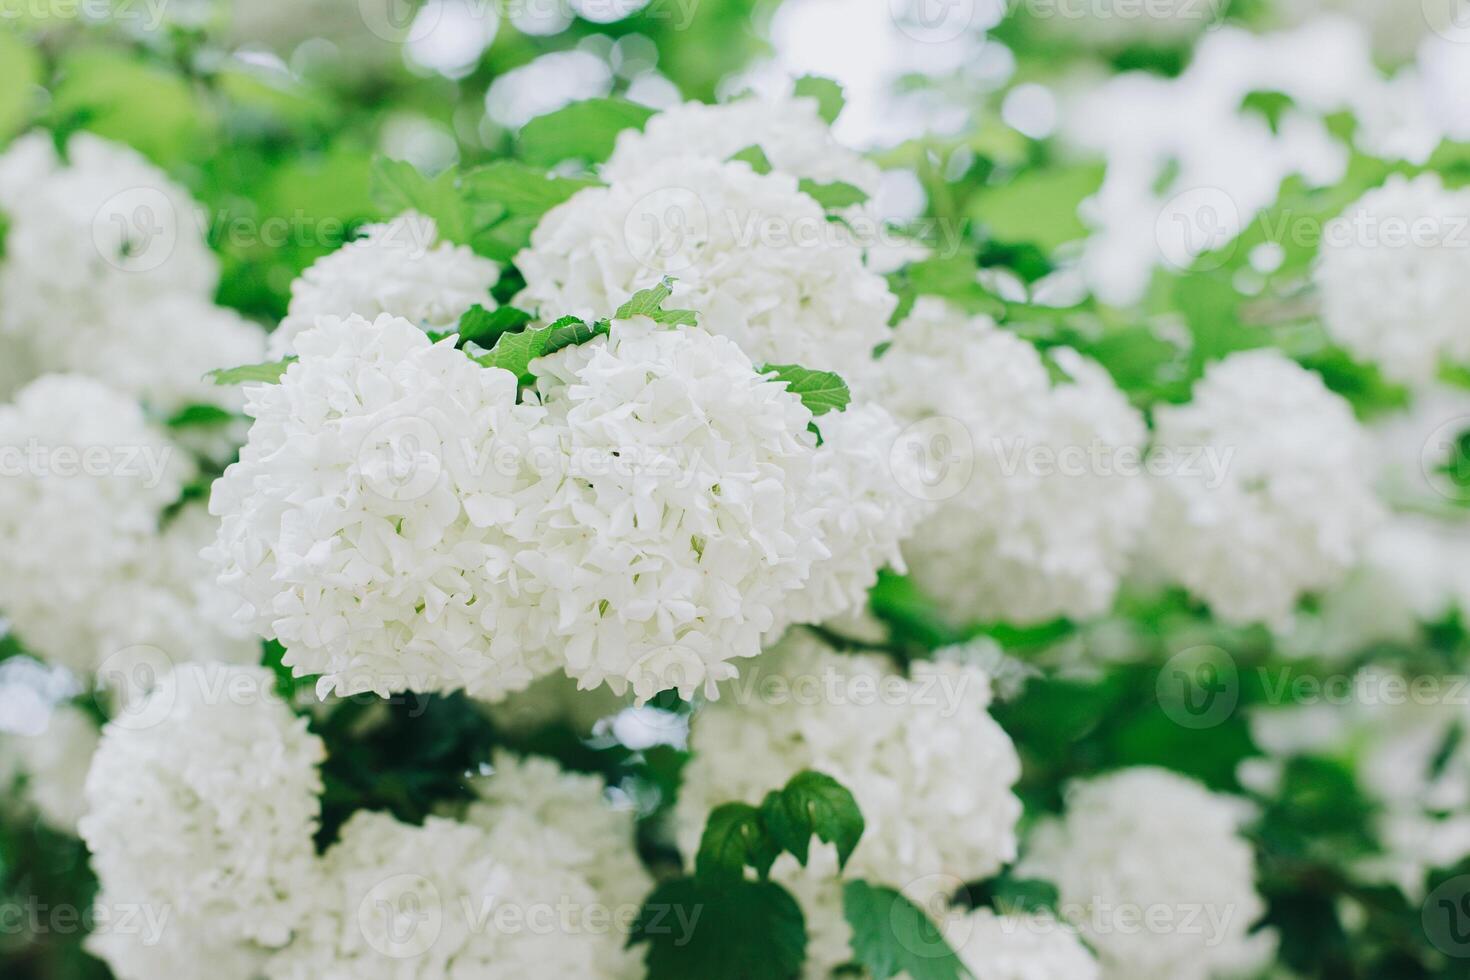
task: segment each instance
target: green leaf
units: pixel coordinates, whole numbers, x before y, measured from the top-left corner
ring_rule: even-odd
[[[844,380],[837,373],[810,370],[798,365],[774,365],[766,364],[759,369],[761,374],[774,374],[777,381],[787,383],[787,390],[799,396],[813,416],[819,416],[833,410],[842,411],[850,403],[850,392]]]
[[[0,33],[0,144],[4,143],[11,135],[23,128],[35,104],[43,68],[41,56],[38,49],[28,44],[15,34]]]
[[[454,330],[445,332],[430,332],[429,336],[436,342],[452,334],[457,334],[459,338],[457,346],[462,348],[470,342],[488,348],[493,347],[501,335],[519,331],[532,321],[534,317],[529,313],[514,307],[502,306],[489,311],[477,303],[463,314]]]
[[[608,321],[600,320],[590,324],[574,316],[566,316],[558,320],[547,328],[541,356],[546,356],[568,347],[586,343],[598,336],[607,334],[610,330]]]
[[[164,423],[170,428],[182,428],[215,426],[229,423],[235,420],[238,416],[218,406],[209,404],[193,404],[182,407]]]
[[[715,807],[707,819],[695,860],[695,878],[703,886],[714,887],[744,880],[744,867],[749,864],[764,880],[781,849],[767,832],[762,820],[762,812],[749,804],[735,802]]]
[[[646,316],[661,324],[694,326],[697,321],[697,316],[693,310],[664,310],[661,305],[671,296],[674,279],[665,276],[658,285],[637,292],[615,312],[614,319],[622,320],[638,316]]]
[[[509,216],[489,227],[478,226],[471,243],[476,253],[502,263],[511,262],[521,250],[529,244],[531,236],[541,219],[533,215]]]
[[[1087,229],[1078,216],[1078,205],[1101,187],[1105,167],[1099,164],[1026,172],[1008,183],[982,189],[973,196],[968,209],[970,217],[985,226],[994,239],[1013,244],[1030,242],[1048,254],[1063,243],[1085,237]]]
[[[730,157],[730,161],[738,161],[747,163],[756,173],[764,175],[772,172],[772,165],[760,145],[752,144]]]
[[[502,333],[491,351],[475,359],[484,366],[504,369],[515,375],[523,386],[533,384],[536,376],[530,372],[530,365],[535,359],[574,345],[584,343],[609,331],[607,321],[600,321],[590,325],[572,315],[560,319],[548,326],[536,329]]]
[[[622,99],[596,98],[572,103],[559,110],[532,119],[521,129],[518,144],[519,156],[529,164],[549,167],[568,159],[579,159],[593,164],[603,162],[612,153],[619,132],[631,128],[641,130],[655,110]]]
[[[227,369],[218,369],[207,373],[205,377],[217,385],[232,385],[244,383],[277,383],[288,368],[298,358],[288,357],[279,361],[245,365]]]
[[[844,915],[853,930],[852,945],[854,961],[869,972],[874,980],[883,980],[903,974],[912,980],[959,980],[970,975],[936,926],[923,911],[894,889],[857,880],[844,885]]]
[[[71,45],[54,72],[57,82],[50,107],[54,130],[83,129],[131,146],[158,164],[169,166],[198,163],[207,154],[206,147],[217,120],[206,112],[206,104],[189,81],[138,54],[99,46]]]
[[[771,840],[780,848],[792,853],[801,865],[806,866],[811,836],[835,845],[840,867],[844,867],[864,832],[864,818],[851,792],[834,778],[808,769],[794,776],[783,789],[769,793],[763,803],[760,812]]]
[[[459,244],[469,244],[471,239],[469,219],[466,206],[457,188],[455,171],[447,171],[430,180],[409,163],[380,156],[373,161],[371,191],[373,201],[388,218],[409,210],[416,211],[434,220],[443,239]]]
[[[792,980],[800,976],[806,957],[806,928],[800,907],[785,889],[771,881],[741,881],[722,887],[708,887],[686,876],[663,883],[648,897],[632,927],[629,944],[649,943],[645,959],[648,980]]]
[[[911,298],[916,295],[931,295],[943,298],[969,313],[1003,317],[1006,311],[1005,304],[986,290],[979,282],[979,269],[974,255],[959,254],[953,256],[932,258],[910,264],[889,277],[890,287],[911,305]]]
[[[1044,880],[1016,878],[1003,874],[974,889],[970,889],[970,897],[974,906],[987,905],[1003,915],[1018,915],[1042,913],[1056,914],[1059,900],[1058,890],[1054,884]]]
[[[867,193],[852,184],[841,182],[820,183],[809,179],[801,179],[799,183],[799,190],[815,199],[826,210],[839,210],[866,202],[868,198]]]
[[[798,79],[795,84],[794,93],[797,97],[809,97],[817,100],[821,117],[830,125],[834,123],[845,107],[845,96],[841,85],[832,79],[809,75]]]
[[[1281,120],[1287,111],[1293,108],[1294,103],[1291,97],[1279,91],[1257,90],[1247,94],[1240,105],[1241,113],[1248,115],[1254,113],[1263,117],[1273,133],[1278,133]]]
[[[501,206],[508,215],[541,217],[550,209],[564,202],[583,189],[601,185],[598,181],[585,178],[559,177],[515,161],[497,161],[464,173],[461,179],[461,192],[472,207],[492,202]]]

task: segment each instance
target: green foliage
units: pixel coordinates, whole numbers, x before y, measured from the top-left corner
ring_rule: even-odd
[[[843,411],[850,402],[851,394],[844,380],[834,372],[816,371],[796,365],[774,365],[766,364],[759,369],[761,374],[774,375],[776,381],[786,383],[788,392],[799,396],[803,403],[813,416],[820,416],[830,411]]]
[[[465,201],[459,192],[457,174],[451,169],[431,179],[426,177],[409,163],[378,156],[372,164],[372,197],[385,217],[393,217],[405,211],[415,211],[435,220],[440,238],[459,244],[468,244],[471,240],[471,223]]]
[[[14,134],[24,128],[36,105],[39,85],[42,79],[43,66],[40,54],[15,34],[0,33],[0,147]]]
[[[696,857],[695,878],[704,886],[720,886],[743,880],[745,866],[753,867],[764,880],[782,848],[768,828],[766,815],[755,807],[739,802],[724,804],[714,809],[708,817]],[[803,840],[802,855],[804,864],[805,844]]]
[[[867,202],[868,194],[850,183],[840,182],[820,183],[809,179],[801,179],[799,183],[799,190],[811,197],[825,209],[831,211],[840,210]]]
[[[970,200],[969,215],[985,228],[991,236],[1002,241],[1032,243],[1046,253],[1065,243],[1083,237],[1087,231],[1077,214],[1079,204],[1101,186],[1105,168],[1099,165],[1083,165],[1025,172],[1005,184],[981,188]]]
[[[895,889],[858,880],[846,883],[843,894],[844,915],[853,932],[852,945],[854,962],[868,972],[874,980],[883,980],[902,975],[914,980],[957,980],[971,976],[933,921],[917,906]]]
[[[165,423],[167,427],[175,429],[202,427],[211,427],[230,423],[239,417],[215,405],[207,404],[192,404],[183,407],[167,419]]]
[[[51,118],[62,133],[84,128],[101,136],[129,144],[154,161],[168,167],[202,158],[218,122],[196,97],[188,82],[173,72],[131,53],[103,47],[83,47],[69,49],[59,66],[51,106]]]
[[[536,358],[552,354],[567,347],[587,342],[597,336],[607,334],[609,327],[606,320],[589,324],[575,317],[566,316],[546,327],[502,333],[490,352],[475,359],[484,366],[506,370],[515,375],[523,387],[534,384],[535,376],[530,370],[531,364]]]
[[[585,178],[558,177],[533,167],[512,161],[502,160],[466,172],[461,179],[462,193],[471,206],[482,206],[487,203],[493,203],[503,208],[506,214],[519,217],[532,216],[537,218],[583,189],[600,185],[597,181]]]
[[[437,342],[452,334],[458,335],[457,346],[462,348],[472,343],[484,348],[492,348],[502,335],[523,330],[534,318],[531,314],[511,306],[499,306],[491,311],[477,304],[462,314],[455,330],[445,333],[430,333],[430,337]]]
[[[805,960],[806,930],[800,907],[785,889],[771,881],[739,881],[714,887],[687,876],[662,883],[647,900],[633,926],[629,945],[648,943],[646,962],[648,980],[797,980]]]
[[[247,383],[277,383],[291,364],[296,361],[296,357],[288,357],[278,361],[261,363],[211,371],[205,376],[218,385],[233,385]]]
[[[818,839],[835,845],[840,868],[844,867],[864,832],[865,823],[856,801],[849,790],[830,776],[809,770],[794,775],[783,789],[769,793],[761,804],[760,815],[771,840],[779,849],[791,852],[802,866],[806,865],[810,840],[814,834]]]
[[[798,97],[814,98],[818,102],[819,113],[824,120],[830,124],[835,122],[845,106],[845,97],[841,84],[829,78],[808,75],[798,79],[794,86],[794,94]]]
[[[673,279],[665,276],[658,285],[637,292],[616,311],[614,318],[620,320],[641,316],[649,318],[660,324],[692,326],[697,324],[697,315],[691,310],[665,310],[662,305],[672,295]]]
[[[567,160],[578,160],[590,164],[603,162],[612,152],[618,134],[627,128],[640,129],[653,114],[653,109],[617,98],[598,98],[573,103],[557,111],[532,119],[521,130],[517,146],[520,157],[530,165],[549,167]]]
[[[730,157],[730,161],[738,161],[746,163],[758,174],[769,174],[772,170],[772,166],[764,151],[757,145],[751,145],[738,152]]]

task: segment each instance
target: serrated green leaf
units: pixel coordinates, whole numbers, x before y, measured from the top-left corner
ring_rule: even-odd
[[[513,161],[497,161],[464,173],[460,182],[461,193],[473,208],[492,203],[501,206],[506,214],[517,216],[539,216],[586,188],[600,186],[600,182],[592,179],[554,176],[542,170]]]
[[[793,980],[800,976],[806,957],[807,934],[801,910],[788,891],[775,883],[742,881],[719,887],[702,886],[696,879],[685,877],[664,882],[647,898],[631,930],[629,945],[649,943],[645,960],[648,980]]]
[[[863,203],[869,199],[867,193],[854,185],[843,182],[820,183],[809,179],[801,179],[799,183],[799,190],[816,200],[826,210],[839,210]]]
[[[628,128],[641,129],[655,112],[650,108],[616,98],[597,98],[572,103],[559,110],[531,119],[521,130],[518,142],[518,155],[529,164],[549,167],[568,159],[580,159],[592,164],[603,162],[611,153],[619,133]]]
[[[619,307],[613,318],[620,320],[638,316],[648,317],[661,324],[694,326],[697,321],[697,316],[693,310],[664,310],[661,305],[671,296],[674,279],[665,276],[658,285],[637,292],[626,302]]]
[[[590,324],[574,316],[566,316],[548,326],[541,356],[549,355],[567,347],[578,345],[589,341],[600,335],[608,334],[610,327],[608,321],[600,320]]]
[[[480,255],[498,262],[507,263],[513,261],[519,252],[529,245],[531,236],[540,221],[540,216],[524,215],[508,217],[488,226],[478,226],[471,243],[473,250]]]
[[[819,416],[833,410],[841,411],[850,403],[851,394],[845,382],[837,373],[811,370],[797,365],[774,365],[766,364],[759,369],[761,374],[774,374],[777,381],[786,383],[788,391],[799,396],[813,416]]]
[[[695,877],[702,886],[716,887],[744,880],[744,867],[749,864],[764,880],[781,849],[766,831],[761,811],[750,805],[736,802],[717,806],[708,816],[695,861]]]
[[[756,173],[763,175],[771,173],[773,168],[763,149],[759,145],[751,144],[729,158],[732,161],[746,162]]]
[[[231,385],[245,383],[276,383],[297,358],[288,357],[278,361],[254,364],[225,369],[218,369],[207,373],[205,377],[217,385]]]
[[[437,342],[452,334],[458,334],[457,346],[462,348],[471,342],[487,348],[493,347],[503,334],[519,331],[532,321],[534,317],[529,313],[514,307],[504,306],[489,310],[477,303],[463,314],[454,330],[445,332],[430,332],[430,337]]]
[[[570,346],[583,343],[609,331],[607,321],[600,321],[589,325],[575,316],[566,316],[542,328],[502,333],[491,351],[475,359],[483,366],[505,369],[515,375],[523,386],[534,383],[535,377],[530,370],[531,362],[537,358],[551,354]]]
[[[874,980],[884,980],[904,973],[910,980],[957,980],[971,976],[939,929],[920,908],[894,889],[857,880],[844,885],[844,915],[853,931],[852,944],[854,962],[866,969]]]
[[[238,416],[218,406],[210,404],[192,404],[183,407],[168,418],[165,424],[170,428],[183,428],[215,426],[229,423],[235,420]]]
[[[817,100],[821,117],[830,125],[834,123],[845,107],[845,97],[842,86],[837,82],[829,78],[808,75],[798,79],[795,84],[794,93],[797,97],[811,97]]]
[[[440,238],[459,244],[469,244],[471,240],[470,221],[466,205],[457,188],[457,176],[453,170],[447,171],[430,180],[409,163],[380,156],[373,161],[371,176],[371,197],[386,217],[392,217],[410,209],[435,220]]]
[[[793,777],[782,790],[770,792],[763,802],[760,813],[770,838],[777,846],[793,854],[801,865],[806,866],[811,836],[815,835],[818,839],[835,845],[840,867],[844,867],[864,832],[864,819],[852,793],[835,779],[823,773],[807,770]]]

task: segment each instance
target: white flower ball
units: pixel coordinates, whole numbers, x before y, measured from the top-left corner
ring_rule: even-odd
[[[415,212],[407,212],[389,222],[365,227],[361,238],[316,261],[292,285],[288,315],[270,337],[270,357],[273,361],[294,353],[294,340],[324,316],[345,317],[355,315],[371,321],[384,314],[406,319],[427,330],[450,331],[465,312],[477,303],[488,310],[496,306],[489,292],[500,276],[498,264],[476,255],[470,248],[439,240],[436,222]]]
[[[798,191],[796,178],[782,174],[758,175],[745,164],[677,156],[606,187],[585,189],[544,216],[516,263],[528,283],[519,300],[551,317],[569,313],[588,318],[611,316],[632,294],[670,275],[678,281],[666,308],[693,309],[706,331],[733,339],[756,363],[791,364],[839,373],[854,388],[872,373],[872,350],[890,336],[887,322],[897,303],[882,277],[865,269],[861,249],[841,234],[815,201]]]
[[[870,197],[877,194],[882,174],[877,166],[835,140],[813,97],[795,97],[780,99],[744,98],[724,104],[714,105],[691,101],[668,108],[651,117],[642,129],[629,128],[619,134],[612,155],[601,168],[601,175],[609,182],[635,179],[671,158],[688,157],[724,161],[752,145],[760,147],[774,171],[823,183],[846,182],[866,192]]]
[[[181,294],[207,301],[218,282],[218,263],[206,244],[204,214],[186,193],[136,152],[87,133],[77,133],[68,142],[66,163],[3,203],[9,225],[0,272],[0,331],[29,336],[44,369],[65,369],[70,348],[87,341],[110,309],[136,307],[161,294]]]
[[[100,735],[97,724],[87,712],[75,704],[57,705],[50,713],[43,731],[0,734],[0,774],[11,770],[24,778],[24,799],[50,827],[69,834],[74,833],[84,808],[83,787]]]
[[[1148,560],[1209,605],[1216,616],[1233,623],[1286,623],[1301,596],[1336,585],[1357,560],[1363,539],[1379,517],[1363,434],[1347,403],[1327,389],[1320,377],[1270,349],[1236,353],[1208,368],[1188,404],[1157,408],[1151,463],[1156,498],[1149,525]]]
[[[91,379],[70,375],[46,375],[25,387],[11,404],[0,406],[0,546],[7,558],[0,569],[0,607],[28,649],[42,657],[86,674],[95,668],[108,643],[107,617],[100,612],[99,599],[132,581],[158,533],[162,512],[178,498],[192,466],[145,418],[137,403]]]
[[[478,781],[485,800],[472,806],[468,823],[430,816],[421,828],[405,825],[384,814],[360,810],[343,826],[340,838],[323,857],[323,888],[296,941],[273,960],[266,972],[270,980],[452,980],[463,977],[510,980],[531,976],[587,977],[593,980],[628,980],[639,975],[636,951],[626,950],[627,926],[637,909],[626,907],[652,886],[632,851],[631,822],[609,812],[577,777],[561,787],[542,763],[519,763],[501,756],[496,773]],[[626,831],[617,857],[606,849],[614,826]],[[488,788],[502,777],[514,784],[502,793]]]
[[[219,571],[219,584],[239,599],[241,621],[287,647],[285,662],[299,675],[321,675],[319,690],[345,693],[466,690],[491,698],[525,687],[538,674],[551,620],[526,582],[524,549],[539,548],[543,487],[537,467],[546,465],[549,436],[536,406],[516,404],[517,380],[506,371],[481,367],[447,340],[433,345],[422,330],[405,320],[384,315],[376,320],[325,318],[295,341],[300,357],[276,384],[248,386],[246,412],[255,420],[240,458],[214,485],[209,510],[222,521],[209,557]]]
[[[815,420],[823,440],[817,449],[809,489],[813,505],[821,509],[820,536],[832,555],[815,563],[806,584],[784,602],[782,621],[815,624],[864,611],[868,594],[883,567],[906,571],[899,545],[912,534],[916,525],[934,509],[933,503],[914,493],[920,468],[913,458],[892,452],[901,429],[892,415],[878,404],[853,404],[841,412],[830,412]]]
[[[1445,190],[1438,175],[1425,174],[1412,179],[1397,175],[1364,196],[1326,226],[1314,277],[1321,294],[1324,321],[1330,335],[1357,358],[1377,364],[1391,380],[1429,386],[1436,379],[1441,361],[1470,366],[1470,190]]]
[[[882,358],[883,402],[908,425],[899,451],[919,454],[924,478],[914,488],[939,504],[903,548],[913,579],[957,621],[1039,622],[1061,616],[1085,618],[1108,610],[1148,517],[1149,492],[1140,470],[1146,431],[1142,418],[1102,368],[1066,348],[1048,352],[1058,378],[1033,346],[982,317],[970,318],[939,300],[921,297]]]
[[[640,699],[674,686],[686,697],[701,689],[717,697],[716,683],[736,676],[733,659],[756,656],[788,597],[808,579],[814,562],[830,556],[819,536],[819,506],[801,491],[810,481],[815,450],[810,411],[780,383],[759,374],[735,343],[695,327],[660,329],[647,317],[612,323],[610,336],[532,362],[539,393],[568,466],[541,519],[539,550],[525,558],[531,573],[548,587],[540,602],[554,619],[567,671],[586,688],[605,683],[620,695],[629,685]]]
[[[1160,769],[1146,767],[1123,770],[1069,787],[1065,816],[1039,824],[1032,833],[1017,873],[1050,880],[1058,886],[1063,911],[1097,952],[1105,980],[1200,980],[1251,973],[1249,969],[1262,967],[1272,954],[1270,933],[1248,934],[1266,908],[1256,891],[1253,849],[1238,832],[1247,814],[1245,802],[1212,793],[1188,778]]]
[[[290,939],[313,891],[315,853],[312,839],[318,820],[324,746],[274,693],[274,676],[264,668],[185,663],[163,677],[154,691],[106,726],[86,783],[87,812],[79,826],[104,893],[110,900],[173,910],[168,930],[193,947],[248,959],[241,947],[279,948]],[[104,933],[99,953],[123,949],[113,966],[124,977],[161,975],[141,966],[154,962],[139,933]],[[168,942],[157,955],[168,957]]]
[[[795,631],[696,716],[690,732],[691,750],[675,814],[678,842],[691,862],[710,811],[724,802],[741,801],[756,805],[803,769],[829,774],[853,792],[867,827],[843,874],[892,885],[925,908],[934,909],[967,882],[988,878],[1015,857],[1021,804],[1011,791],[1020,774],[1020,762],[1011,740],[989,715],[990,687],[984,671],[955,664],[916,663],[906,679],[881,657],[837,654],[803,631]],[[840,892],[831,847],[813,842],[812,860],[804,871],[784,858],[774,874],[796,892],[808,914],[813,969],[833,968],[846,960],[850,931],[840,914]]]
[[[981,908],[948,925],[947,934],[961,959],[977,980],[1100,980],[1101,974],[1098,963],[1072,927],[1044,914],[997,914],[989,909]]]

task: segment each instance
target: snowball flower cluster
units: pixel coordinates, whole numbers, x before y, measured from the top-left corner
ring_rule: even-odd
[[[691,861],[710,810],[724,802],[739,801],[756,804],[803,769],[814,769],[836,778],[854,794],[867,826],[844,875],[900,886],[910,898],[931,910],[966,882],[987,878],[1015,857],[1020,801],[1011,793],[1021,769],[1014,745],[987,711],[991,692],[985,672],[958,664],[916,663],[907,679],[882,657],[838,654],[803,631],[794,631],[696,717],[690,733],[691,759],[685,770],[675,817],[680,848]],[[814,845],[811,864],[805,871],[783,856],[774,873],[802,902],[812,943],[808,956],[814,977],[850,959],[850,930],[842,915],[841,889],[831,848]]]
[[[1208,604],[1217,616],[1229,622],[1285,623],[1301,595],[1334,586],[1356,562],[1363,539],[1378,518],[1363,434],[1347,403],[1327,389],[1320,377],[1271,350],[1239,352],[1209,367],[1186,405],[1160,407],[1155,414],[1154,456],[1170,463],[1155,467],[1155,506],[1151,515],[1148,554],[1154,565]]]
[[[1378,364],[1387,376],[1402,382],[1426,385],[1435,381],[1441,361],[1462,365],[1470,364],[1470,190],[1446,190],[1437,174],[1426,174],[1410,179],[1397,174],[1381,187],[1366,194],[1325,227],[1315,279],[1321,292],[1324,323],[1333,338],[1358,358]]]
[[[606,187],[587,188],[546,214],[515,262],[528,283],[518,302],[552,316],[569,313],[585,317],[609,316],[632,294],[670,275],[677,280],[669,307],[696,310],[703,328],[734,340],[756,363],[789,364],[839,372],[855,390],[872,371],[872,350],[888,338],[887,321],[897,303],[882,277],[864,268],[861,249],[837,231],[817,202],[797,189],[797,179],[783,173],[757,174],[745,163],[678,156],[658,162]]]
[[[474,254],[468,247],[441,241],[434,220],[409,211],[389,222],[365,227],[361,238],[318,260],[293,283],[287,316],[270,336],[270,357],[276,360],[294,353],[294,340],[321,317],[358,315],[370,321],[385,313],[408,320],[427,330],[448,331],[471,306],[494,307],[489,291],[500,275],[497,264]]]
[[[249,980],[265,949],[283,947],[307,907],[316,868],[312,838],[318,819],[324,746],[274,693],[274,676],[265,668],[183,664],[161,678],[157,687],[106,727],[85,786],[88,811],[78,826],[101,884],[100,904],[171,909],[164,933],[150,944],[138,930],[99,930],[90,945],[124,979],[161,976],[182,963],[208,961],[219,974]]]
[[[916,491],[939,504],[902,548],[915,581],[956,620],[1028,622],[1095,615],[1108,609],[1148,516],[1148,489],[1140,466],[1146,434],[1143,420],[1102,368],[1066,348],[1048,351],[1055,378],[1042,354],[1024,340],[998,329],[985,317],[968,317],[938,299],[921,298],[882,358],[882,402],[909,425],[899,452],[914,455],[924,466]]]
[[[1045,914],[998,914],[988,908],[979,908],[955,921],[947,922],[946,937],[976,980],[1099,980],[1101,973],[1097,962],[1072,927]]]
[[[0,789],[7,789],[11,777],[23,779],[25,800],[48,826],[67,833],[74,833],[84,807],[83,787],[99,737],[98,726],[85,709],[67,702],[52,709],[42,731],[0,734]]]
[[[1067,791],[1065,815],[1038,825],[1030,836],[1018,874],[1050,880],[1058,886],[1062,910],[1098,954],[1105,980],[1210,980],[1221,976],[1251,975],[1271,956],[1271,933],[1250,933],[1266,907],[1256,891],[1253,850],[1239,832],[1245,815],[1243,802],[1212,793],[1186,778],[1159,768],[1134,768],[1074,784]]]
[[[615,812],[602,801],[599,779],[563,774],[549,761],[520,761],[501,754],[493,774],[475,780],[483,799],[472,805],[464,822],[432,816],[420,827],[406,825],[385,814],[362,811],[353,816],[323,858],[323,890],[292,945],[271,962],[265,974],[273,980],[438,980],[471,976],[497,980],[536,976],[560,976],[615,980],[639,976],[637,952],[625,949],[628,927],[652,884],[632,849],[632,814]]]
[[[240,620],[287,647],[286,662],[300,674],[321,674],[321,689],[349,693],[464,689],[490,697],[526,686],[535,674],[528,655],[546,647],[545,616],[535,609],[537,597],[522,587],[518,553],[536,540],[541,482],[535,466],[541,409],[516,404],[516,379],[503,370],[482,368],[447,341],[436,344],[407,320],[384,315],[376,320],[326,318],[295,341],[299,357],[277,384],[247,387],[246,411],[254,420],[246,447],[213,488],[209,511],[221,520],[217,539],[208,556],[220,571],[219,584],[240,600]]]
[[[875,164],[836,142],[816,100],[807,96],[777,99],[745,98],[723,104],[688,102],[662,110],[641,127],[625,129],[618,136],[612,155],[601,167],[601,176],[611,183],[634,178],[672,158],[694,157],[723,161],[752,146],[759,146],[774,171],[822,183],[846,182],[872,196],[877,193],[882,173]]]

